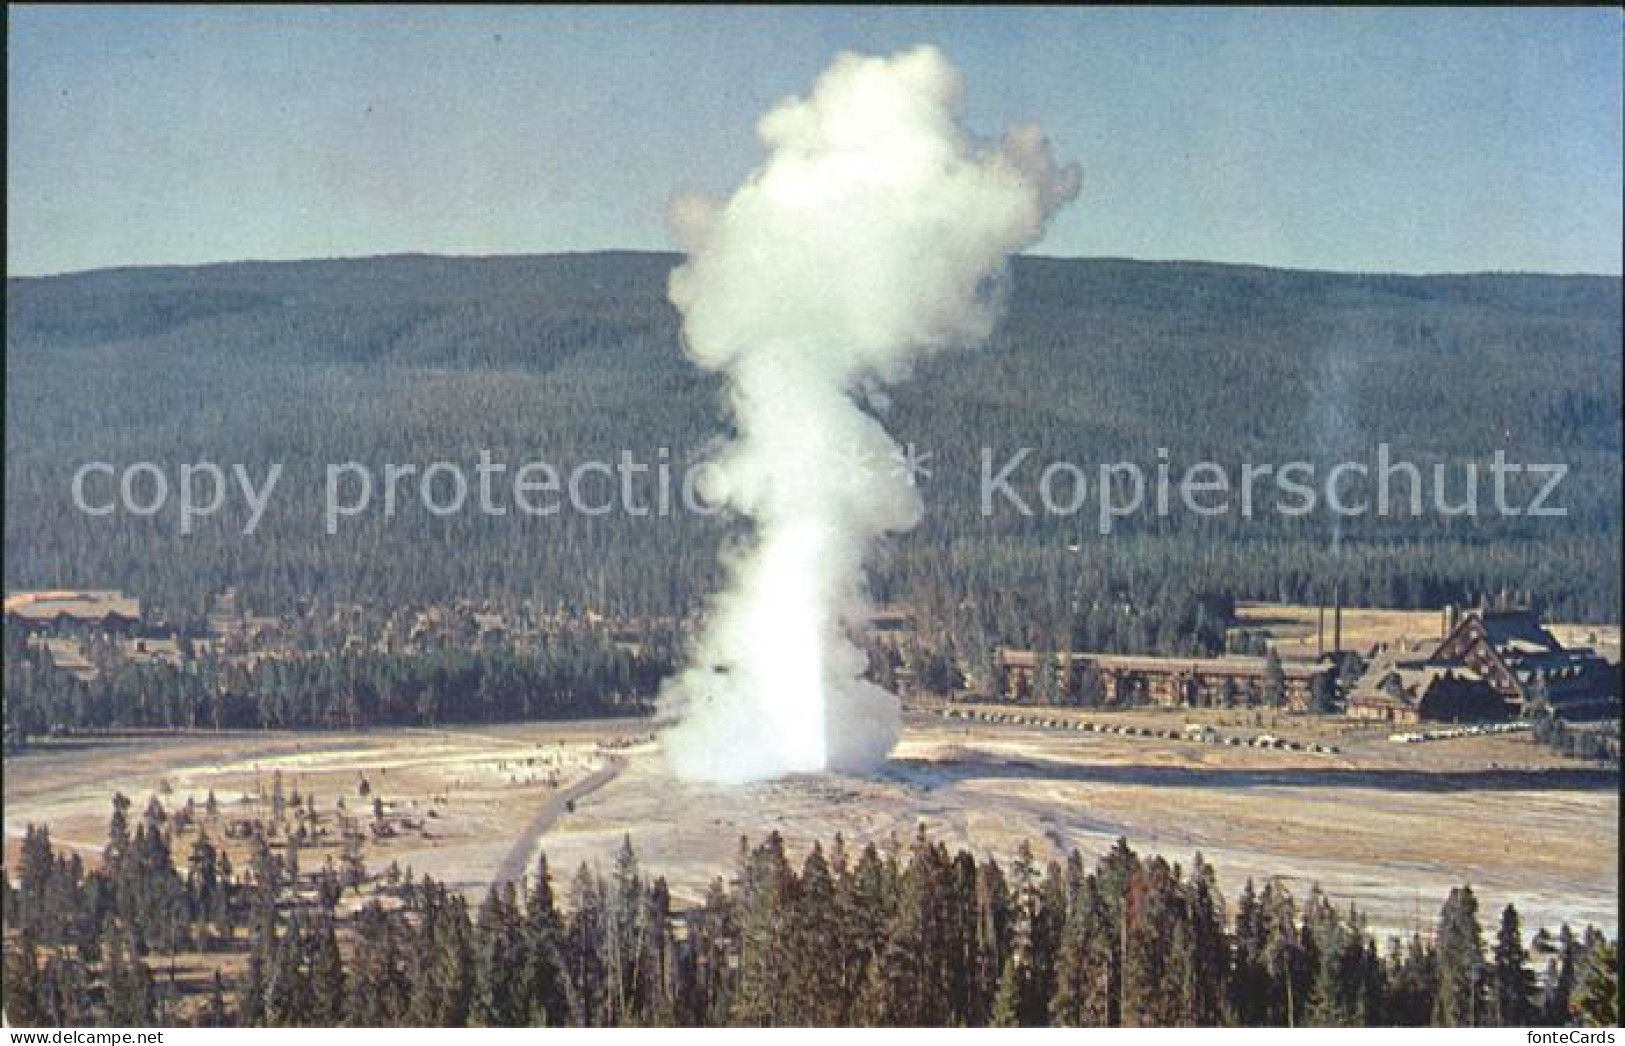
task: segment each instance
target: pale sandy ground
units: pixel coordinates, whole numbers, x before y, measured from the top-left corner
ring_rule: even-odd
[[[7,758],[4,789],[8,868],[27,822],[49,823],[55,840],[96,855],[104,842],[111,792],[122,789],[140,809],[166,779],[172,807],[214,788],[228,816],[253,816],[263,808],[251,796],[281,767],[287,787],[315,793],[325,815],[341,793],[356,814],[369,803],[355,795],[362,774],[396,811],[422,821],[428,836],[413,832],[367,847],[366,864],[376,872],[393,860],[477,895],[500,873],[532,866],[536,851],[546,851],[562,888],[582,860],[609,867],[623,834],[630,834],[646,869],[664,874],[680,900],[698,898],[712,877],[734,875],[740,837],[781,831],[798,860],[814,839],[906,844],[920,822],[950,845],[1008,857],[1024,838],[1045,858],[1076,847],[1093,859],[1122,834],[1142,853],[1156,852],[1187,865],[1198,850],[1213,864],[1232,902],[1245,878],[1281,874],[1300,893],[1317,881],[1340,903],[1355,902],[1383,932],[1431,924],[1450,886],[1466,881],[1479,893],[1486,926],[1508,900],[1517,904],[1528,926],[1593,922],[1617,932],[1618,778],[1568,761],[1520,736],[1468,738],[1421,745],[1391,745],[1383,731],[1341,722],[1234,712],[1141,712],[1093,715],[1093,720],[1180,730],[1187,721],[1210,722],[1223,731],[1338,744],[1338,756],[942,719],[934,714],[911,714],[904,741],[885,771],[868,779],[820,775],[738,788],[673,781],[645,724],[612,723],[322,735],[238,734],[103,741]]]
[[[696,899],[712,877],[734,875],[741,834],[756,840],[776,828],[799,857],[813,842],[843,832],[849,843],[908,841],[920,821],[949,845],[1007,857],[1026,838],[1041,857],[1060,856],[1075,846],[1092,860],[1123,835],[1136,849],[1188,864],[1198,850],[1215,866],[1227,898],[1234,899],[1245,879],[1280,874],[1300,894],[1317,882],[1341,904],[1356,903],[1384,933],[1430,925],[1450,887],[1468,881],[1479,895],[1488,925],[1507,902],[1515,902],[1529,927],[1569,921],[1617,929],[1618,794],[1615,779],[1554,758],[1523,737],[1475,738],[1416,746],[1391,745],[1369,730],[1343,730],[1345,754],[1337,756],[1231,748],[1188,742],[957,722],[916,715],[888,770],[872,780],[822,775],[737,788],[673,782],[654,748],[637,751],[619,777],[586,798],[538,844],[561,870],[591,860],[607,867],[623,833],[629,833],[646,867],[664,872],[678,897]],[[1318,737],[1316,729],[1283,719],[1275,731],[1286,737]],[[1163,714],[1160,724],[1178,729],[1184,716]]]
[[[471,892],[481,893],[505,863],[533,817],[573,784],[604,768],[608,759],[599,742],[632,731],[648,734],[645,724],[538,725],[477,730],[389,730],[337,734],[253,733],[136,737],[48,745],[6,760],[4,803],[7,867],[14,867],[17,842],[30,822],[48,824],[56,845],[73,847],[94,861],[104,846],[113,793],[118,790],[132,799],[132,819],[138,818],[154,793],[173,811],[192,797],[201,808],[211,788],[220,803],[223,821],[268,817],[268,804],[256,796],[269,795],[275,772],[282,771],[285,793],[315,794],[320,815],[330,818],[340,797],[363,824],[370,820],[372,797],[382,797],[390,814],[422,825],[366,847],[368,870],[381,871],[392,862]],[[313,868],[338,848],[337,840],[302,855],[302,868]],[[362,778],[368,780],[369,796],[358,794]],[[235,858],[243,845],[229,846]]]

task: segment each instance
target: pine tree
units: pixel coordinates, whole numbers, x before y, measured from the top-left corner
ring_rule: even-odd
[[[407,978],[397,922],[374,900],[357,912],[355,924],[355,951],[349,967],[350,981],[349,1003],[346,1024],[359,1027],[389,1027],[402,1023],[407,1015],[410,986]]]
[[[4,1009],[8,1022],[17,1027],[38,1027],[47,1024],[47,1012],[43,1002],[38,947],[31,929],[25,928],[19,935],[14,945],[6,948],[4,957],[3,984]]]
[[[547,858],[539,856],[536,874],[529,886],[524,926],[522,932],[522,953],[518,994],[526,1022],[534,1025],[563,1025],[569,1019],[569,987],[563,951],[562,922],[556,907]]]
[[[787,1020],[794,1026],[829,1027],[839,1025],[851,1004],[841,980],[841,965],[835,958],[843,953],[846,946],[840,937],[835,883],[820,846],[816,843],[804,862],[784,947],[789,951],[791,998],[788,1004]]]
[[[1529,1025],[1536,1017],[1535,996],[1536,987],[1533,973],[1527,966],[1528,954],[1522,943],[1520,923],[1516,909],[1510,903],[1503,911],[1492,955],[1492,1022],[1505,1028]]]
[[[1481,929],[1477,919],[1477,901],[1470,888],[1464,886],[1453,889],[1441,912],[1436,936],[1439,961],[1439,981],[1432,1018],[1436,1025],[1450,1027],[1476,1027],[1485,1022],[1485,972]]]
[[[1439,967],[1437,954],[1419,934],[1413,934],[1402,950],[1396,942],[1390,960],[1392,975],[1386,1020],[1396,1025],[1412,1027],[1426,1026],[1431,1020],[1439,984]]]
[[[673,919],[670,890],[663,876],[657,876],[646,892],[646,901],[644,959],[640,964],[640,984],[638,990],[641,1008],[635,1016],[640,1024],[653,1027],[671,1027],[676,1025],[678,1017],[678,956],[676,943],[671,930]]]
[[[708,887],[704,904],[687,918],[687,945],[682,964],[685,971],[680,979],[686,984],[679,994],[683,1023],[702,1026],[721,1026],[729,1023],[737,990],[735,966],[739,932],[736,900],[718,877]]]
[[[16,921],[8,920],[7,925],[26,927],[51,938],[52,913],[42,903],[47,896],[57,863],[47,826],[30,824],[26,826],[19,864],[19,888],[17,906],[21,911],[22,918]]]
[[[864,997],[873,994],[869,983],[879,977],[877,964],[888,933],[897,894],[889,885],[886,867],[872,843],[864,847],[855,866],[837,881],[837,934],[844,950],[835,958],[839,968],[840,996],[848,1002],[848,1014],[854,1022],[873,1025],[879,1023]],[[863,1013],[859,1013],[861,999],[864,1003]]]
[[[90,988],[84,966],[79,960],[64,954],[59,954],[46,961],[42,971],[40,1000],[45,1016],[44,1024],[55,1027],[66,1027],[90,1023],[91,1019],[88,1007]]]
[[[1320,1027],[1362,1027],[1368,1024],[1369,1016],[1366,1010],[1369,976],[1366,968],[1368,942],[1360,915],[1352,909],[1346,920],[1317,888],[1312,893],[1305,913],[1308,935],[1314,942],[1316,960],[1312,974],[1307,1017],[1309,1025]]]
[[[1017,951],[1013,950],[1007,958],[1002,971],[993,1006],[991,1026],[998,1028],[1016,1028],[1022,1026],[1023,1001],[1030,993],[1030,978],[1026,971],[1031,968],[1023,964]]]
[[[523,934],[515,891],[511,881],[492,886],[482,903],[475,926],[474,943],[474,985],[471,1015],[472,1025],[480,1027],[513,1027],[523,1025],[527,1016],[521,995],[524,966]]]
[[[1272,880],[1266,884],[1259,901],[1261,912],[1263,935],[1261,961],[1271,983],[1265,1011],[1265,1022],[1273,1026],[1295,1027],[1301,1024],[1306,1005],[1308,964],[1301,928],[1297,923],[1295,903],[1289,891],[1278,881]]]
[[[785,857],[782,838],[775,832],[748,854],[741,879],[741,918],[738,992],[734,1007],[737,1022],[751,1026],[784,1026],[790,987],[790,968],[782,945],[789,927],[789,917],[795,889],[794,876]]]
[[[1216,1026],[1221,1022],[1227,993],[1230,959],[1225,930],[1225,913],[1214,870],[1198,851],[1194,858],[1191,876],[1185,885],[1184,926],[1189,938],[1189,977],[1184,995],[1186,1019],[1198,1028]]]
[[[1050,1002],[1056,991],[1056,959],[1059,952],[1061,935],[1067,918],[1070,893],[1066,871],[1060,863],[1052,860],[1046,867],[1046,872],[1039,889],[1032,927],[1034,961],[1031,976],[1030,995],[1026,1002],[1028,1020],[1035,1026],[1048,1024]]]
[[[988,859],[979,867],[976,880],[975,919],[973,945],[974,963],[967,1009],[967,1023],[973,1027],[985,1025],[991,1021],[1009,944],[1011,906],[1008,889],[1002,870],[995,861]]]
[[[571,911],[567,923],[566,954],[570,976],[574,986],[572,1023],[578,1026],[601,1026],[606,1023],[608,1010],[608,989],[605,958],[602,951],[607,917],[605,910],[603,885],[587,866],[582,864],[572,882],[571,895]]]
[[[1186,1010],[1195,1001],[1190,982],[1193,974],[1190,934],[1185,922],[1182,888],[1176,871],[1162,857],[1151,857],[1130,876],[1125,897],[1123,1010],[1125,1025],[1143,1027],[1174,1026],[1190,1022]]]
[[[1582,951],[1579,943],[1568,923],[1560,925],[1557,942],[1556,955],[1549,966],[1545,982],[1542,1006],[1542,1022],[1551,1026],[1565,1026],[1571,1021],[1571,1001],[1578,978]]]
[[[647,947],[648,928],[645,891],[637,860],[629,835],[623,835],[623,842],[617,856],[610,886],[605,954],[608,968],[610,1024],[618,1026],[633,1023],[633,1016],[646,1010],[646,999],[642,996],[643,972],[648,962]]]
[[[1233,940],[1232,972],[1226,1006],[1232,1023],[1242,1026],[1257,1026],[1263,1024],[1270,1002],[1269,974],[1265,964],[1266,929],[1262,908],[1253,881],[1250,877],[1245,883],[1237,902]]]
[[[952,974],[951,963],[953,948],[948,930],[952,901],[952,871],[943,850],[929,842],[922,825],[911,848],[911,857],[901,879],[897,908],[880,955],[878,975],[871,978],[869,1008],[884,1016],[884,1023],[906,1026],[941,1026],[949,1022],[951,1011]]]
[[[237,994],[238,1002],[238,1027],[260,1027],[265,1025],[265,995],[268,972],[267,968],[270,942],[260,935],[256,935],[253,940]]]
[[[269,1027],[293,1027],[308,1023],[313,1006],[313,993],[305,953],[308,944],[306,932],[296,916],[278,942],[272,955],[265,990],[265,1024]]]
[[[414,993],[424,992],[429,998],[426,1026],[447,1028],[466,1027],[469,1021],[474,981],[471,929],[465,902],[461,895],[453,895],[438,907],[434,936],[434,948],[426,985],[414,985]]]
[[[346,1013],[347,979],[332,920],[324,916],[315,930],[309,976],[311,999],[310,1024],[320,1027],[333,1027],[343,1023]]]
[[[1619,1022],[1620,979],[1618,944],[1604,939],[1597,942],[1587,956],[1573,1001],[1574,1008],[1579,1018],[1590,1026],[1607,1028],[1617,1026]]]
[[[1086,877],[1073,903],[1063,930],[1056,966],[1056,991],[1050,1003],[1050,1023],[1060,1027],[1102,1027],[1107,1025],[1112,1012],[1111,991],[1112,955],[1117,935],[1109,909],[1099,891],[1095,875]]]
[[[1050,927],[1058,914],[1051,909],[1053,892],[1064,898],[1064,885],[1058,866],[1054,866],[1050,884],[1041,879],[1029,844],[1023,841],[1012,864],[1010,883],[1011,905],[1010,940],[994,1004],[994,1025],[1004,1027],[1037,1027],[1047,1023],[1054,982],[1054,938],[1057,932]]]
[[[116,792],[112,799],[113,811],[110,822],[108,843],[104,850],[104,864],[110,869],[116,869],[118,863],[128,848],[130,840],[128,813],[131,804],[128,798],[121,793]]]

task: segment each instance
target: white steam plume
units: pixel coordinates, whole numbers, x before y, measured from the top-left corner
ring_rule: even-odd
[[[958,124],[961,83],[955,70],[935,48],[922,47],[886,59],[842,53],[819,79],[811,96],[784,101],[760,121],[758,132],[771,156],[725,203],[685,197],[673,207],[673,225],[689,258],[671,275],[670,298],[683,313],[687,351],[699,366],[725,374],[738,437],[718,457],[707,492],[755,520],[755,539],[731,565],[732,588],[716,601],[689,668],[668,684],[662,699],[681,720],[664,738],[670,763],[682,777],[737,782],[819,770],[863,771],[883,761],[899,735],[897,698],[862,678],[867,657],[850,637],[866,616],[864,559],[875,539],[916,526],[923,506],[907,474],[891,467],[897,447],[853,395],[905,376],[912,362],[936,350],[981,342],[991,333],[1005,257],[1039,240],[1048,216],[1077,193],[1077,169],[1057,167],[1037,127],[1012,128],[998,144],[974,142]]]

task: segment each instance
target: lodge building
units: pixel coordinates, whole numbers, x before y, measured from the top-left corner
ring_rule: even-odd
[[[1056,701],[1077,702],[1090,685],[1087,681],[1091,674],[1098,683],[1098,699],[1102,705],[1154,704],[1163,706],[1220,707],[1263,703],[1265,695],[1266,658],[1237,656],[1213,658],[1189,658],[1061,652],[1051,658]],[[1031,701],[1038,692],[1040,656],[1036,651],[1000,647],[995,652],[993,665],[997,694],[1013,702]],[[1334,685],[1335,665],[1329,660],[1314,662],[1282,661],[1282,707],[1303,711],[1313,706],[1316,687],[1329,688]]]
[[[1514,610],[1471,612],[1452,625],[1436,648],[1421,656],[1407,656],[1405,652],[1379,651],[1348,698],[1348,713],[1355,718],[1391,722],[1496,720],[1518,716],[1534,701],[1546,702],[1558,715],[1577,716],[1617,712],[1620,698],[1620,670],[1588,648],[1564,648],[1530,611]]]
[[[4,598],[4,612],[7,625],[28,634],[60,634],[76,629],[89,629],[118,634],[132,634],[141,624],[141,602],[118,591],[96,590],[92,591],[46,591],[13,593]]]

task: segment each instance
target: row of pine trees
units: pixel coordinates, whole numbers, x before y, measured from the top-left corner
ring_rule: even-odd
[[[661,679],[671,672],[671,657],[663,652],[627,652],[601,637],[577,637],[533,650],[446,645],[408,652],[318,650],[285,657],[267,657],[245,664],[207,655],[180,667],[137,663],[112,655],[98,678],[86,683],[52,667],[48,654],[29,645],[25,633],[9,626],[5,627],[4,730],[8,746],[51,734],[76,734],[109,729],[360,729],[378,726],[417,726],[644,714],[649,710]]]
[[[101,866],[55,851],[45,827],[26,832],[15,888],[6,876],[4,1003],[14,1025],[611,1026],[906,1026],[1523,1025],[1613,1024],[1618,1012],[1618,945],[1594,928],[1524,937],[1515,908],[1507,905],[1487,946],[1475,893],[1465,885],[1451,891],[1430,931],[1380,944],[1361,914],[1313,889],[1300,901],[1278,880],[1245,885],[1231,908],[1199,855],[1188,870],[1119,842],[1090,868],[1079,853],[1042,865],[1025,844],[1007,864],[948,848],[921,831],[903,847],[813,846],[796,868],[777,833],[740,850],[737,876],[712,882],[702,902],[680,909],[662,877],[645,874],[628,838],[607,877],[583,864],[558,897],[545,856],[525,882],[496,884],[476,908],[442,884],[395,870],[369,879],[354,862],[302,870],[256,834],[241,869],[201,831],[179,868],[170,851],[176,834],[156,800],[132,828],[128,801],[118,798]],[[177,956],[198,957],[217,971],[203,984],[177,977]]]

